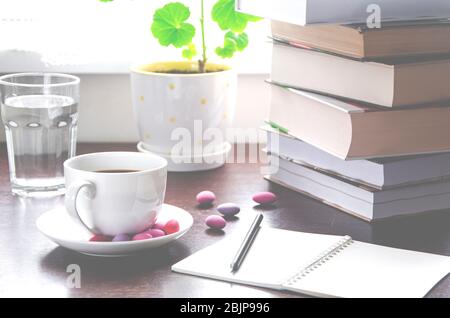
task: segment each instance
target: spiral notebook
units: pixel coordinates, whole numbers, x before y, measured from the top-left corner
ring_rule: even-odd
[[[442,279],[450,272],[450,257],[411,251],[392,248],[355,241],[349,236],[337,236],[305,233],[262,227],[238,272],[231,274],[230,263],[240,244],[242,238],[237,236],[229,237],[190,256],[172,266],[172,270],[176,272],[231,282],[281,290],[286,290],[321,297],[369,297],[373,298],[388,297],[423,297]]]

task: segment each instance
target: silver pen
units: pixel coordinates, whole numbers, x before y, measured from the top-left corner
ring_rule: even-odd
[[[260,213],[258,213],[253,222],[242,243],[238,251],[231,264],[231,272],[235,273],[238,271],[253,242],[255,239],[260,228],[260,225],[263,219],[263,215]]]

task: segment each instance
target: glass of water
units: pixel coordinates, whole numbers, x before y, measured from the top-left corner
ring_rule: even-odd
[[[78,116],[79,86],[79,78],[71,75],[52,73],[23,73],[0,76],[1,114],[2,121],[5,127],[11,185],[13,193],[24,196],[55,195],[64,193],[63,161],[75,155],[76,148],[76,135]]]

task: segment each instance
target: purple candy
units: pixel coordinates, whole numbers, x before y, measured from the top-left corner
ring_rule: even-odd
[[[216,215],[211,215],[207,217],[205,221],[207,226],[213,229],[222,229],[226,226],[226,222],[224,218],[220,216]]]
[[[159,229],[151,229],[145,232],[149,233],[153,238],[155,238],[165,236],[166,234],[163,230]]]
[[[152,235],[147,232],[141,232],[143,233],[139,233],[133,236],[132,240],[134,241],[143,240],[151,239],[152,237]]]
[[[276,195],[274,193],[270,192],[261,192],[254,194],[252,198],[255,202],[260,204],[262,205],[266,205],[273,204],[277,199]]]
[[[217,208],[218,211],[223,215],[227,217],[230,217],[235,215],[240,212],[240,207],[237,205],[233,203],[223,203],[225,204],[220,204]]]
[[[199,193],[198,193],[196,197],[197,202],[200,204],[211,204],[216,198],[215,194],[213,192],[209,191],[203,191]]]
[[[130,236],[127,234],[119,234],[113,237],[112,242],[117,242],[130,241]]]

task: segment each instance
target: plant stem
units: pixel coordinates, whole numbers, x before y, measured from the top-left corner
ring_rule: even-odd
[[[199,65],[199,72],[201,73],[205,73],[206,71],[206,64],[207,60],[206,49],[205,37],[204,20],[204,0],[201,0],[201,14],[200,23],[201,27],[202,45],[202,57],[203,58],[198,61]]]

